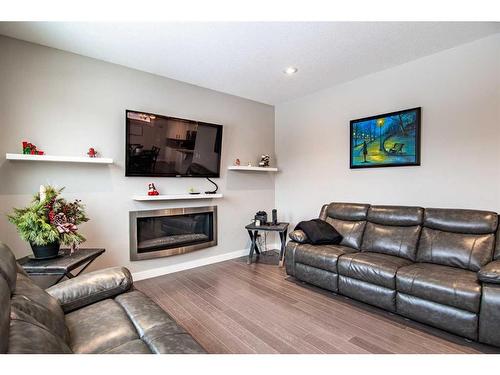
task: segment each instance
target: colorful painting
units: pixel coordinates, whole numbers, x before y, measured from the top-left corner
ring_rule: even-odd
[[[399,166],[416,166],[420,165],[420,118],[421,108],[415,108],[406,110],[379,115],[350,121],[350,168],[390,167]]]

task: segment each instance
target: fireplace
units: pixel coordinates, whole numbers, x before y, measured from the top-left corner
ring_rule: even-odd
[[[217,245],[217,207],[212,205],[207,207],[194,207],[130,212],[130,259],[134,261],[177,255]]]

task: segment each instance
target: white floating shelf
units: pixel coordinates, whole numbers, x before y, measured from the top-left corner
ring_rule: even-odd
[[[230,166],[229,165],[228,170],[245,171],[249,171],[268,172],[278,172],[278,168],[274,167],[267,167],[247,166]]]
[[[177,194],[159,195],[155,196],[143,195],[135,195],[131,198],[136,201],[154,201],[175,200],[184,200],[203,199],[207,199],[222,198],[224,194],[215,193],[217,194],[206,194]]]
[[[99,157],[94,158],[81,156],[82,157],[72,156],[64,156],[42,155],[20,154],[6,153],[6,160],[23,161],[32,161],[55,162],[82,163],[97,164],[113,164],[113,159],[109,158],[105,158]]]

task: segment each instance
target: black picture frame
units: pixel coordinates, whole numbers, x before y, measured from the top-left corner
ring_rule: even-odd
[[[349,151],[350,149],[349,165],[350,169],[379,168],[414,166],[421,166],[421,116],[422,108],[420,107],[413,108],[366,117],[349,121],[350,125],[349,132],[350,136],[349,141]],[[415,112],[415,133],[414,138],[415,160],[412,162],[406,162],[384,163],[365,164],[361,165],[353,162],[354,153],[353,140],[354,128],[355,124],[374,120],[383,119],[394,116],[410,113],[411,112]],[[379,142],[379,144],[383,142]]]

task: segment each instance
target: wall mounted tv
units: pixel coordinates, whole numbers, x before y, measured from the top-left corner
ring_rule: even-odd
[[[126,110],[126,176],[161,177],[220,177],[220,169],[223,126],[219,125],[183,119],[136,111]]]

